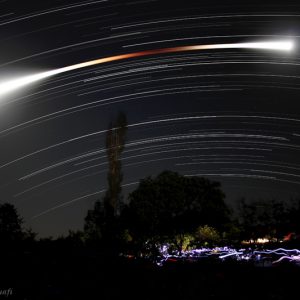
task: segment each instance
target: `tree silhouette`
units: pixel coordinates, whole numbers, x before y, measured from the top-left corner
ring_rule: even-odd
[[[23,222],[13,204],[5,203],[1,205],[0,206],[0,240],[3,242],[10,242],[17,241],[21,239],[23,235],[22,228],[22,224]]]
[[[104,224],[105,226],[104,210],[103,203],[98,200],[94,203],[94,208],[91,210],[89,210],[85,219],[84,230],[86,237],[89,241],[93,241],[94,242],[100,240],[103,236]]]
[[[109,128],[106,138],[106,150],[108,161],[108,165],[109,167],[107,176],[108,186],[104,199],[105,207],[105,212],[108,217],[111,217],[119,214],[121,199],[121,185],[123,177],[121,166],[121,155],[124,149],[126,137],[127,129],[127,121],[125,113],[120,112],[115,122],[111,122]]]
[[[276,200],[264,201],[266,200],[260,200],[249,202],[242,198],[239,202],[239,220],[241,228],[241,235],[244,240],[256,240],[259,238],[268,238],[272,240],[280,240],[288,233],[295,230],[296,226],[293,225],[298,223],[299,215],[296,222],[291,221],[297,210],[292,205],[292,203],[286,203]]]
[[[207,224],[221,230],[229,220],[229,210],[224,201],[225,196],[220,188],[220,184],[200,177],[185,177],[174,172],[168,171],[164,171],[155,178],[149,177],[141,181],[137,189],[129,195],[129,212],[130,218],[128,218],[131,231],[136,238],[155,241],[182,237],[182,241],[176,244],[182,244],[187,233],[193,233],[201,225]]]
[[[119,227],[118,218],[120,214],[121,200],[121,192],[122,190],[121,185],[123,177],[121,166],[121,155],[124,150],[127,130],[127,122],[126,115],[120,111],[115,121],[110,123],[106,138],[106,150],[108,162],[108,168],[107,179],[108,185],[103,201],[97,200],[93,209],[88,211],[85,221],[84,229],[87,239],[91,241],[97,241],[104,239],[107,244],[111,244],[115,242],[114,239],[119,233]]]

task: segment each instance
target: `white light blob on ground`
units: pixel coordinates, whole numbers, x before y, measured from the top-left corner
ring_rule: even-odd
[[[210,248],[204,247],[191,250],[182,251],[182,253],[176,253],[168,254],[168,245],[163,245],[160,249],[160,255],[155,262],[158,266],[163,266],[169,263],[174,263],[178,262],[185,263],[197,263],[209,259],[212,263],[220,260],[224,262],[228,260],[235,262],[247,262],[258,267],[269,267],[274,266],[283,261],[300,266],[300,250],[296,249],[287,249],[283,248],[259,250],[251,249],[252,248],[235,249],[227,246]]]

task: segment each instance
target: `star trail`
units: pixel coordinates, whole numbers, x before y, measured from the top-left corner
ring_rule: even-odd
[[[221,182],[228,204],[234,205],[239,198],[288,200],[299,196],[300,186],[300,60],[298,48],[300,40],[300,4],[276,2],[265,4],[254,1],[224,3],[215,1],[121,1],[113,0],[91,1],[25,1],[0,1],[0,141],[0,183],[1,201],[14,203],[24,218],[25,224],[43,236],[65,234],[70,229],[81,229],[86,213],[103,194],[106,188],[107,163],[105,145],[105,136],[110,121],[121,111],[126,113],[128,121],[128,137],[122,160],[124,174],[123,191],[125,196],[136,187],[140,179],[170,169],[186,176],[200,175]]]

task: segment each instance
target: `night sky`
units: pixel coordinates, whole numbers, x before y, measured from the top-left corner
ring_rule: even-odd
[[[26,224],[42,236],[66,234],[69,229],[82,229],[84,217],[95,201],[105,192],[107,164],[105,149],[105,132],[109,123],[121,111],[126,112],[129,125],[127,145],[122,157],[124,176],[124,195],[136,188],[139,180],[167,169],[186,175],[200,175],[221,182],[228,203],[234,205],[242,195],[249,199],[275,199],[287,201],[300,193],[300,59],[297,45],[300,41],[300,5],[285,1],[274,1],[269,5],[261,1],[160,1],[156,0],[138,1],[110,0],[96,1],[62,0],[40,1],[0,0],[0,82],[96,59],[116,55],[161,48],[207,44],[251,42],[288,39],[295,41],[295,49],[291,52],[250,49],[223,49],[159,54],[116,61],[72,71],[46,79],[0,98],[0,201],[14,203]]]

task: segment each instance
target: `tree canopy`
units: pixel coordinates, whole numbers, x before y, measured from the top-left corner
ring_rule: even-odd
[[[182,233],[194,232],[200,225],[209,225],[221,229],[229,220],[229,210],[224,201],[225,196],[220,187],[220,184],[201,177],[186,177],[170,171],[164,171],[155,178],[149,177],[140,181],[138,188],[129,195],[129,202],[128,211],[131,230],[135,236],[151,237],[156,236],[164,237],[171,236]]]
[[[22,230],[22,222],[23,222],[16,209],[13,204],[7,203],[5,203],[0,205],[0,237],[1,241],[7,242],[14,241],[21,239],[23,235]]]

